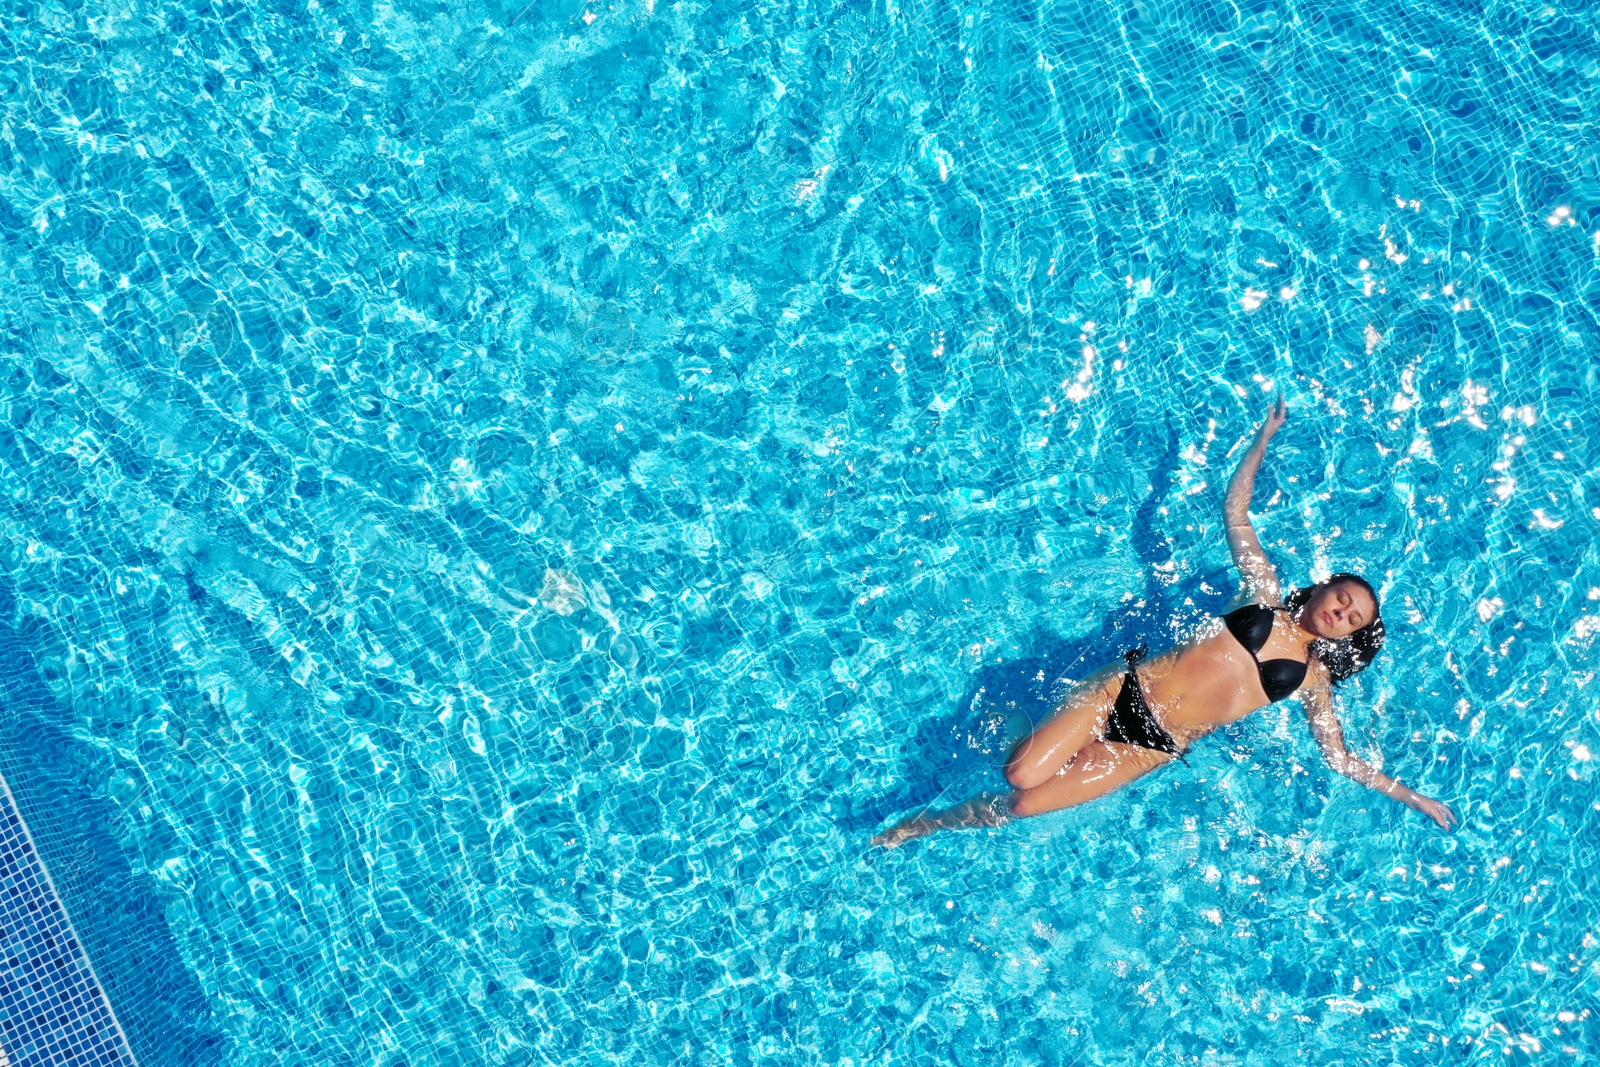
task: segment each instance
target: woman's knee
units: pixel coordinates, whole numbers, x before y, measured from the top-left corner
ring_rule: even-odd
[[[1020,753],[1012,758],[1004,767],[1004,773],[1007,783],[1017,790],[1022,791],[1034,788],[1049,780],[1052,772],[1020,757]]]
[[[1012,818],[1022,818],[1043,813],[1046,809],[1039,804],[1037,798],[1030,797],[1031,790],[1019,788],[1006,799],[1005,804]]]
[[[1036,788],[1048,781],[1051,775],[1044,771],[1036,769],[1026,769],[1014,767],[1006,769],[1006,780],[1013,789],[1022,792]]]

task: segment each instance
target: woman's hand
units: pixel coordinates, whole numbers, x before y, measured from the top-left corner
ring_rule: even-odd
[[[1285,402],[1280,394],[1270,409],[1267,416],[1259,432],[1259,441],[1264,446],[1285,422],[1287,417],[1287,410]]]
[[[1417,794],[1415,801],[1410,805],[1416,810],[1434,820],[1442,829],[1450,830],[1457,820],[1451,809],[1439,801]]]

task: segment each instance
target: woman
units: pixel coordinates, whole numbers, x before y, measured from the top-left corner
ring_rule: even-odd
[[[1255,477],[1270,440],[1286,419],[1286,408],[1279,398],[1232,478],[1224,506],[1229,547],[1242,576],[1240,595],[1220,626],[1186,645],[1145,661],[1142,649],[1126,654],[1127,667],[1107,667],[1071,692],[1047,720],[1017,746],[1004,768],[1013,793],[984,795],[943,811],[919,813],[872,839],[889,848],[938,830],[1000,825],[1015,817],[1052,812],[1098,798],[1178,758],[1197,738],[1297,692],[1322,753],[1334,770],[1409,806],[1449,829],[1455,818],[1449,808],[1406,787],[1349,752],[1332,705],[1331,686],[1366,668],[1383,645],[1384,632],[1375,591],[1364,579],[1344,573],[1282,599],[1277,573],[1265,556],[1247,513]]]

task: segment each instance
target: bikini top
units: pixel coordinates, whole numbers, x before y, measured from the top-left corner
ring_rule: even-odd
[[[1263,689],[1271,702],[1277,702],[1291,695],[1303,684],[1307,671],[1307,663],[1297,660],[1282,658],[1261,662],[1257,654],[1269,639],[1273,626],[1274,612],[1286,609],[1257,604],[1250,604],[1224,615],[1223,620],[1227,628],[1258,663],[1259,676]]]

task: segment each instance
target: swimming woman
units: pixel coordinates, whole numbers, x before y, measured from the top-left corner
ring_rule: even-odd
[[[1097,799],[1180,757],[1198,737],[1298,693],[1313,735],[1333,770],[1409,806],[1449,830],[1456,817],[1444,804],[1419,794],[1347,751],[1330,688],[1367,667],[1382,647],[1385,633],[1374,588],[1361,577],[1342,573],[1283,598],[1277,573],[1264,553],[1248,513],[1255,477],[1270,440],[1286,419],[1286,408],[1279,398],[1231,479],[1224,506],[1227,541],[1243,581],[1232,610],[1190,643],[1147,660],[1140,649],[1125,654],[1126,666],[1108,666],[1073,689],[1039,727],[1017,745],[1004,767],[1011,794],[984,794],[946,810],[918,813],[872,839],[874,844],[892,847],[939,830],[998,826],[1015,817],[1043,814]]]

